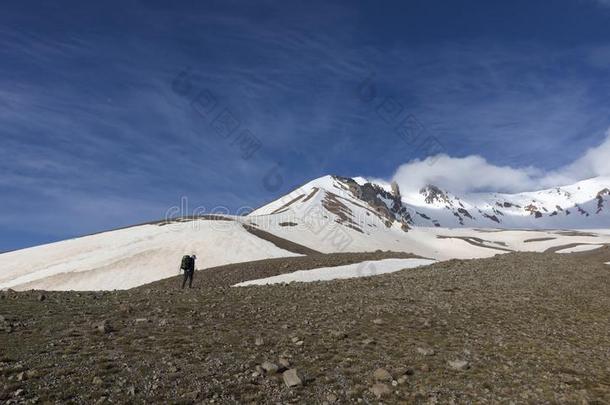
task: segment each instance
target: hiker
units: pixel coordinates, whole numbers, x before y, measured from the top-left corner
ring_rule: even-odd
[[[192,288],[192,284],[195,267],[196,255],[190,255],[192,256],[187,255],[183,256],[180,269],[184,272],[184,276],[182,284],[182,289],[184,289],[188,279],[189,284],[189,288]]]

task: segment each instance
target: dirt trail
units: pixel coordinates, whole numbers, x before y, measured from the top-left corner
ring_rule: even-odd
[[[528,239],[524,240],[524,243],[528,243],[539,242],[548,241],[558,239],[554,237],[539,237],[541,238],[536,238]]]
[[[317,251],[307,247],[288,240],[262,230],[252,225],[242,224],[245,229],[252,234],[260,238],[272,243],[276,246],[280,248],[294,253],[306,255],[317,254],[321,253]]]
[[[576,247],[580,246],[595,245],[600,245],[597,243],[569,243],[571,244],[566,244],[552,247],[545,250],[545,253],[556,253],[562,250]],[[582,253],[587,253],[585,252],[579,252]]]

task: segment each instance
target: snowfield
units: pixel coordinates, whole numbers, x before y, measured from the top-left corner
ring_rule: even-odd
[[[178,274],[182,256],[186,254],[197,254],[197,269],[235,263],[276,257],[297,256],[295,254],[279,248],[272,244],[249,233],[240,225],[232,221],[199,220],[162,226],[156,225],[143,225],[17,251],[0,255],[0,289],[93,290],[127,289]]]
[[[341,266],[320,268],[311,270],[304,270],[256,280],[251,280],[237,284],[233,287],[239,287],[297,282],[329,281],[329,280],[367,277],[399,271],[405,269],[413,268],[428,265],[436,262],[435,260],[423,259],[386,259],[378,261],[366,261],[355,264]]]

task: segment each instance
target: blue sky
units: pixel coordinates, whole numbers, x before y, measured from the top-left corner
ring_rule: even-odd
[[[479,157],[483,163],[472,170],[502,166],[535,179],[570,168],[569,179],[607,173],[597,165],[583,170],[582,157],[606,144],[610,117],[610,3],[602,0],[456,1],[315,1],[299,2],[223,0],[170,3],[161,1],[81,2],[2,2],[0,15],[0,252],[163,217],[168,209],[187,196],[190,207],[226,207],[231,211],[264,203],[310,179],[329,173],[391,178],[399,167],[433,153],[403,141],[396,135],[394,122],[378,110],[389,99],[402,115],[413,117],[449,156],[437,170],[452,171],[451,161]],[[509,192],[532,184],[517,177],[512,182],[500,182],[499,188]],[[375,99],[363,97],[359,87],[367,77],[375,87]],[[174,79],[185,70],[190,87]]]

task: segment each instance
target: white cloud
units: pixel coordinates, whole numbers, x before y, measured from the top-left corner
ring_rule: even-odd
[[[481,190],[497,190],[512,191],[523,188],[528,189],[535,185],[534,177],[538,174],[538,170],[534,168],[516,168],[496,166],[488,162],[480,156],[471,156],[460,158],[456,158],[444,155],[430,157],[424,160],[416,160],[400,166],[393,177],[403,191],[413,192],[428,184],[433,184],[450,190],[456,193]]]
[[[554,171],[545,171],[532,167],[522,167],[496,166],[482,157],[473,155],[465,157],[455,158],[444,154],[422,160],[415,160],[400,166],[396,171],[392,179],[398,183],[403,193],[416,192],[422,187],[428,184],[433,184],[456,193],[483,191],[512,192],[529,191],[541,188],[567,185],[583,179],[599,176],[610,176],[610,129],[606,133],[606,138],[602,144],[586,151],[583,156],[566,166]]]
[[[547,174],[543,180],[546,185],[552,186],[559,185],[584,179],[599,176],[610,176],[610,128],[606,133],[606,139],[599,146],[588,149],[583,156],[560,170]]]

